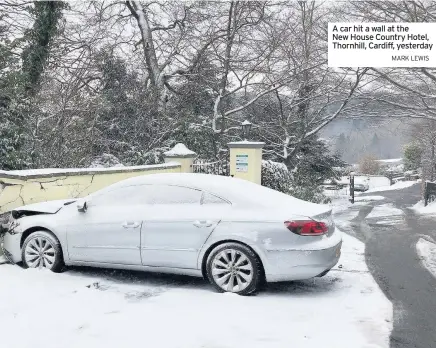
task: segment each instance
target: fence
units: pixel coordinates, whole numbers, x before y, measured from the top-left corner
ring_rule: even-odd
[[[426,206],[430,203],[436,201],[436,183],[429,182],[425,182],[424,204]]]
[[[192,165],[192,171],[195,173],[213,174],[218,175],[229,176],[230,172],[230,165],[229,161],[225,160],[210,162],[204,161],[206,160],[196,159]]]

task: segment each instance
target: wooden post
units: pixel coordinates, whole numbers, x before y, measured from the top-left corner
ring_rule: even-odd
[[[388,175],[387,176],[390,181],[390,185],[393,185],[393,174],[392,173],[388,173]]]
[[[353,205],[354,203],[354,173],[350,173],[350,193],[351,197],[350,201]]]
[[[428,202],[428,189],[427,180],[424,185],[425,185],[424,188],[424,206],[427,206]]]

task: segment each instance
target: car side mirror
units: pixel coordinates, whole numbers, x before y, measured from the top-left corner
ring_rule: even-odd
[[[88,207],[86,200],[82,199],[79,199],[76,204],[77,208],[78,211],[81,212],[86,212],[86,211]]]

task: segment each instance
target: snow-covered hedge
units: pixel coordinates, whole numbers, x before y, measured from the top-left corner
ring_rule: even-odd
[[[115,156],[111,154],[103,153],[102,155],[94,157],[91,162],[89,166],[91,168],[101,168],[120,167],[124,167],[124,166],[119,159]]]
[[[315,184],[310,181],[300,182],[297,180],[295,180],[289,191],[289,194],[297,198],[308,201],[316,203],[321,203],[323,204],[328,203],[331,201],[329,197],[325,196],[322,186]]]
[[[290,188],[290,184],[293,177],[284,163],[275,162],[270,160],[262,160],[261,175],[261,181],[262,185],[281,192],[288,193]]]
[[[301,171],[293,173],[290,172],[284,163],[275,162],[270,160],[263,160],[262,163],[261,176],[262,174],[261,181],[262,185],[270,188],[293,196],[300,199],[318,203],[326,203],[327,198],[323,193],[323,188],[315,179],[309,175],[305,175]]]

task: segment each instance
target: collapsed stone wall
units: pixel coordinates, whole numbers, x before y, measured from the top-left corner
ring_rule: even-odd
[[[135,176],[157,173],[174,172],[178,173],[181,172],[181,164],[173,162],[163,164],[132,167],[100,168],[68,169],[50,169],[19,171],[0,171],[0,213],[8,211],[20,206],[50,200],[74,198],[83,197],[116,182]]]

